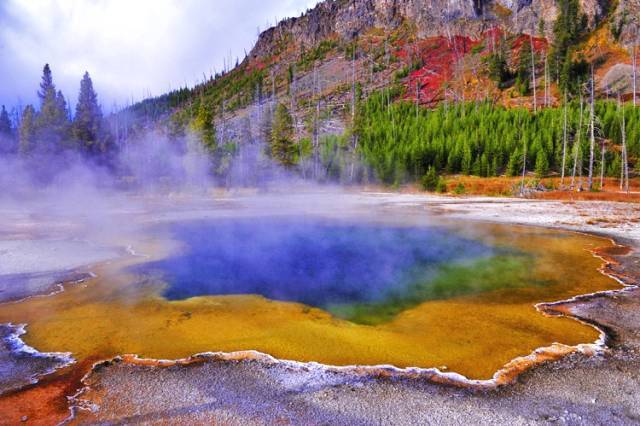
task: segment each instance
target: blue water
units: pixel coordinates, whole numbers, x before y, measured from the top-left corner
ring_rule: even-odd
[[[268,218],[219,219],[175,224],[170,230],[174,238],[185,246],[178,255],[160,261],[148,263],[135,268],[135,272],[159,277],[167,284],[163,294],[167,299],[176,300],[205,295],[257,294],[273,300],[292,301],[320,307],[336,304],[368,303],[382,300],[394,294],[399,294],[412,283],[430,280],[440,265],[490,256],[494,249],[479,242],[460,237],[442,228],[432,227],[402,227],[382,225],[364,225],[319,219],[283,218]]]

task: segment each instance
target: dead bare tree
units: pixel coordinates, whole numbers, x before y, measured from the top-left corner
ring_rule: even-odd
[[[316,98],[316,102],[313,123],[313,178],[316,179],[318,178],[319,145],[319,129],[320,107],[320,101],[319,78],[317,69],[317,65],[314,61],[314,69],[313,74],[314,78],[313,85],[313,93]]]
[[[352,89],[351,109],[352,127],[355,127],[356,115],[357,96],[356,89],[356,67],[357,49],[358,45],[357,38],[354,42],[352,56]],[[358,136],[355,131],[352,131],[352,148],[354,155],[357,150],[358,144]],[[350,170],[350,181],[353,182],[355,177],[355,160],[352,160]]]
[[[397,135],[395,117],[393,113],[393,111],[391,107],[392,102],[391,101],[391,94],[387,89],[387,110],[388,114],[391,119],[392,129],[392,133],[394,140],[397,140]]]
[[[351,75],[352,79],[351,86],[351,113],[352,123],[355,119],[356,109],[356,69],[357,39],[353,45],[352,60]]]
[[[624,190],[628,195],[629,191],[629,179],[628,160],[628,156],[626,138],[626,116],[624,107],[622,104],[620,94],[618,94],[618,106],[620,110],[622,116],[621,125],[621,142],[622,140],[621,158],[622,162],[621,171],[620,190]]]
[[[415,94],[416,96],[415,105],[416,119],[418,119],[419,115],[420,92],[420,83],[417,79],[415,85]]]
[[[568,139],[567,120],[568,111],[567,110],[568,107],[567,102],[567,93],[565,88],[564,101],[564,115],[563,138],[563,150],[562,159],[561,180],[561,184],[560,182],[561,189],[564,189],[564,185],[566,162],[567,140]]]
[[[296,70],[294,65],[292,65],[290,79],[289,93],[290,97],[290,108],[294,123],[294,130],[297,135],[297,124],[296,103],[297,79]]]
[[[522,196],[524,195],[525,181],[526,173],[527,153],[527,148],[526,139],[523,138],[524,151],[523,158],[523,164],[522,173],[521,186],[520,195]]]
[[[532,78],[533,100],[534,113],[537,112],[537,100],[536,81],[535,58],[535,52],[533,38],[534,29],[530,35],[531,57]]]
[[[632,49],[632,76],[633,80],[632,84],[633,96],[633,106],[635,107],[637,104],[637,78],[638,80],[637,71],[637,54],[638,36],[638,32],[636,28],[636,33]]]
[[[222,103],[221,108],[221,141],[223,146],[226,142],[226,118],[225,114],[226,100],[226,94],[224,94]]]
[[[272,88],[272,103],[276,104],[277,103],[276,88],[276,76],[274,72],[272,70],[271,74]]]
[[[520,196],[524,196],[525,182],[526,173],[527,153],[527,143],[526,138],[522,138],[523,142],[523,162],[522,175],[520,192]],[[518,115],[518,128],[520,128],[521,116],[519,112]]]
[[[447,19],[443,20],[445,21],[445,30],[449,45],[451,45],[452,41],[452,36],[450,28],[449,20],[450,12],[450,3],[452,2],[447,1],[446,6],[446,15]]]
[[[385,66],[388,67],[390,63],[390,54],[388,45],[388,41],[385,37],[384,44],[384,56]]]
[[[550,103],[550,93],[549,76],[548,57],[548,53],[545,49],[544,77],[544,103],[545,107],[548,107]],[[565,104],[566,102],[566,92],[565,94]]]
[[[593,189],[593,169],[594,161],[595,139],[595,92],[594,71],[593,62],[591,65],[591,79],[590,102],[590,153],[589,164],[588,185],[588,189],[591,190]]]
[[[606,164],[606,142],[604,138],[601,138],[601,160],[600,181],[600,189],[602,190],[604,187],[604,179]]]
[[[574,152],[572,177],[570,186],[572,189],[575,188],[575,183],[576,175],[578,170],[578,166],[579,158],[581,164],[581,137],[583,124],[584,110],[584,102],[582,92],[580,92],[580,111],[579,124],[574,142]],[[581,191],[582,185],[580,182],[580,186],[579,190]]]

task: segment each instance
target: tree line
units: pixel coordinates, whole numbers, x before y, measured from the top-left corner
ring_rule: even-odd
[[[523,108],[509,109],[486,102],[443,104],[433,110],[418,108],[407,102],[391,103],[389,90],[371,95],[359,108],[356,131],[359,138],[359,150],[364,160],[378,179],[387,184],[398,184],[418,181],[432,169],[438,173],[475,175],[488,177],[503,175],[514,176],[533,170],[540,178],[553,173],[574,177],[603,176],[620,177],[623,172],[623,159],[637,167],[640,156],[640,109],[606,100],[595,102],[592,115],[587,101],[579,100],[569,102],[563,107],[542,109],[537,114]]]
[[[29,104],[18,112],[12,121],[4,105],[0,112],[0,135],[2,136],[3,152],[17,154],[23,157],[52,154],[70,151],[75,151],[96,160],[106,160],[114,147],[113,140],[104,119],[101,107],[90,76],[87,71],[81,79],[78,100],[73,115],[64,94],[56,88],[50,66],[46,64],[43,69],[42,77],[37,94],[39,102],[37,106]]]
[[[391,185],[433,180],[435,185],[439,174],[463,174],[484,177],[521,175],[533,171],[538,177],[561,176],[567,187],[590,189],[598,186],[598,178],[611,177],[628,178],[627,166],[640,171],[640,109],[614,100],[593,100],[582,97],[567,102],[556,108],[544,108],[534,112],[524,108],[506,108],[487,101],[449,104],[444,103],[434,109],[426,109],[407,101],[399,101],[398,89],[391,88],[371,94],[367,99],[358,99],[353,126],[341,135],[321,135],[316,139],[309,136],[297,139],[292,114],[285,103],[276,104],[272,115],[265,114],[260,136],[265,142],[261,148],[263,156],[292,173],[311,180],[345,183],[376,181]],[[214,109],[203,102],[190,126],[197,132],[217,163],[231,167],[247,142],[220,144],[214,124]]]

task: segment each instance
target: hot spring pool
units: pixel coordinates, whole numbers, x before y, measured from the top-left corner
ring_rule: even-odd
[[[268,217],[191,222],[171,226],[171,237],[183,244],[179,254],[159,261],[146,263],[133,268],[134,273],[166,283],[162,295],[170,300],[182,300],[197,296],[242,295],[259,295],[272,300],[300,303],[323,309],[340,317],[357,322],[379,322],[385,318],[375,318],[375,314],[387,316],[392,309],[396,312],[425,300],[439,299],[487,290],[492,287],[523,284],[503,280],[470,286],[464,281],[443,284],[442,280],[450,270],[474,269],[479,265],[496,264],[496,274],[506,258],[513,263],[512,267],[524,267],[528,258],[521,253],[507,253],[476,240],[462,237],[442,227],[405,227],[389,225],[358,224],[324,219]],[[362,317],[367,310],[369,314],[367,318]]]
[[[133,257],[96,267],[98,277],[85,285],[67,287],[66,292],[47,298],[36,298],[0,308],[0,322],[29,323],[26,342],[42,351],[71,352],[77,359],[99,359],[127,353],[159,359],[183,358],[199,352],[255,350],[283,359],[319,362],[334,365],[380,365],[438,367],[474,378],[489,378],[510,360],[556,342],[572,345],[596,341],[598,331],[568,318],[547,318],[535,310],[535,304],[566,299],[576,295],[618,287],[617,283],[597,272],[601,262],[586,250],[610,244],[607,240],[556,231],[509,226],[407,220],[403,217],[377,220],[315,216],[221,215],[205,219],[177,221],[150,226],[140,244],[152,257]]]

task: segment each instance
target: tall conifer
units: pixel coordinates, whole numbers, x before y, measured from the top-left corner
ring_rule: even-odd
[[[92,81],[88,72],[85,72],[80,84],[80,90],[74,118],[73,129],[73,134],[75,139],[83,150],[95,154],[103,150],[102,131],[102,125],[103,115],[97,99],[97,95],[94,89]]]

